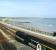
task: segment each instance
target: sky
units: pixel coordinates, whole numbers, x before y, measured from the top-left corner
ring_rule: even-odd
[[[0,16],[5,17],[45,17],[52,18],[56,18],[56,0],[0,0]]]

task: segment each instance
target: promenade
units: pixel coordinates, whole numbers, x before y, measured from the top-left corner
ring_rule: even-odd
[[[55,36],[48,36],[48,35],[42,34],[38,32],[38,33],[30,30],[28,30],[21,27],[18,27],[10,24],[7,24],[8,23],[0,22],[0,31],[5,38],[6,40],[4,40],[14,44],[17,47],[16,43],[18,43],[16,40],[21,39],[19,40],[24,47],[26,45],[26,42],[28,43],[27,45],[35,49],[37,47],[37,42],[39,42],[41,45],[42,46],[48,49],[47,49],[54,50],[56,49],[56,37]],[[15,43],[15,41],[17,42]],[[23,42],[24,44],[22,44]],[[17,33],[17,32],[19,32]],[[15,40],[15,39],[17,39]],[[25,41],[26,40],[26,41]]]

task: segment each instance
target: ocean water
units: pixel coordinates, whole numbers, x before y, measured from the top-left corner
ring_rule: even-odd
[[[33,26],[39,28],[39,30],[47,32],[56,32],[56,18],[36,18],[38,17],[33,18],[29,17],[30,18],[12,18],[11,22],[12,21],[16,23],[14,24],[17,24],[18,26],[19,22],[23,22],[24,23],[25,22],[27,26],[27,24],[26,22],[28,22]]]

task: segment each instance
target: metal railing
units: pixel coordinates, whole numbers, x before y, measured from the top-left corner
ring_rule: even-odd
[[[47,35],[52,36],[55,34],[53,33],[41,31],[38,27],[35,26],[35,27],[30,23],[17,23],[9,21],[9,22],[6,23],[11,24],[22,28],[33,31],[38,33],[39,31],[39,33]]]

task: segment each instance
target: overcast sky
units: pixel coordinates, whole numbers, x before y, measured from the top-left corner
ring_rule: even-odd
[[[56,0],[0,0],[0,16],[5,16],[8,17],[6,16],[11,17],[56,17]]]

